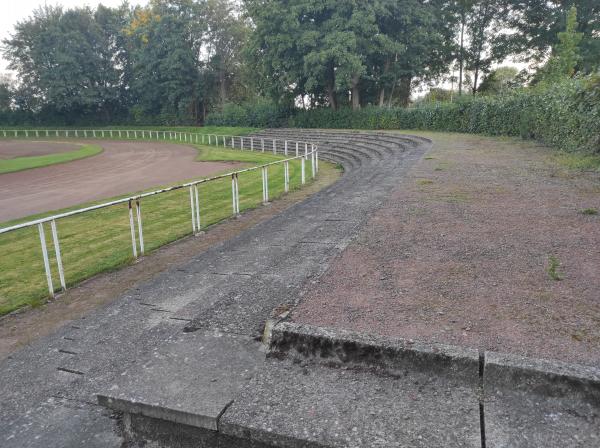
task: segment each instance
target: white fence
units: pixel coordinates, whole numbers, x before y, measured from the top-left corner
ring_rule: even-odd
[[[68,217],[122,204],[126,204],[130,227],[132,252],[135,259],[144,254],[144,244],[142,210],[142,199],[181,189],[189,189],[191,223],[192,233],[197,234],[202,229],[198,192],[198,185],[231,177],[232,216],[240,214],[239,175],[246,172],[261,170],[262,176],[262,201],[266,204],[269,200],[269,182],[268,167],[276,165],[284,165],[284,191],[289,192],[289,161],[299,160],[301,165],[301,183],[306,184],[306,164],[310,156],[311,178],[315,177],[318,171],[318,148],[313,144],[307,142],[238,136],[230,136],[172,131],[126,130],[0,130],[0,137],[13,138],[75,138],[82,139],[89,138],[138,139],[202,144],[242,150],[281,153],[287,156],[292,152],[290,157],[270,163],[141,194],[27,222],[0,229],[0,235],[25,228],[37,226],[41,245],[44,268],[50,297],[54,297],[55,291],[46,241],[44,225],[49,222],[61,289],[66,291],[66,285],[57,222]]]

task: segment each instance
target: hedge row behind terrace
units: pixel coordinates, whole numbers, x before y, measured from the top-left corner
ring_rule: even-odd
[[[523,89],[501,96],[487,96],[465,97],[458,102],[421,105],[409,108],[391,108],[368,107],[357,111],[346,109],[334,111],[330,109],[299,110],[291,113],[261,104],[258,111],[251,106],[236,106],[209,116],[207,124],[216,125],[270,127],[284,126],[304,128],[322,128],[386,130],[399,129],[429,130],[493,135],[516,136],[535,139],[554,147],[569,151],[582,150],[600,154],[600,74],[580,79],[567,80],[550,86]]]

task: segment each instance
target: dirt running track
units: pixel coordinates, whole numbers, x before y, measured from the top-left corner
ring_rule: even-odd
[[[177,182],[208,175],[235,167],[240,164],[209,162],[195,162],[197,151],[191,147],[164,143],[144,142],[127,142],[101,141],[96,143],[104,149],[102,153],[92,157],[71,162],[0,175],[0,222],[21,218],[31,215],[73,206],[87,202],[128,194],[158,186]],[[21,142],[30,149],[35,146],[35,142]],[[13,146],[14,142],[7,142]],[[0,142],[1,147],[5,142]]]

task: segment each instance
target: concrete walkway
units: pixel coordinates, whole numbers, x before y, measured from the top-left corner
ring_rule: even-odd
[[[368,215],[381,207],[395,183],[426,150],[429,143],[423,139],[380,134],[294,131],[294,137],[318,141],[322,158],[343,164],[347,172],[337,183],[283,213],[196,257],[185,265],[166,272],[106,307],[9,357],[0,364],[2,406],[0,410],[0,445],[4,447],[116,447],[123,443],[113,414],[96,404],[96,393],[123,398],[123,402],[143,404],[161,419],[161,405],[175,410],[180,423],[216,429],[219,418],[241,390],[264,366],[264,354],[258,341],[267,319],[275,308],[283,310],[297,303],[302,287],[315,280],[359,231]],[[285,138],[291,131],[264,132],[263,137]],[[207,441],[202,446],[218,446]],[[470,433],[478,433],[477,424]]]

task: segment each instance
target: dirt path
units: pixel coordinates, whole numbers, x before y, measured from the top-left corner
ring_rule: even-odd
[[[164,143],[144,142],[93,141],[103,148],[103,152],[96,156],[67,163],[0,175],[0,222],[25,217],[31,215],[73,206],[87,202],[123,195],[163,185],[200,177],[233,168],[241,164],[209,162],[195,162],[197,151],[191,147]]]
[[[515,140],[500,140],[474,136],[434,134],[435,146],[390,195],[386,205],[373,215],[360,235],[332,265],[316,287],[309,291],[293,318],[299,322],[414,339],[600,366],[600,216],[581,213],[588,208],[600,210],[600,179],[597,173],[584,173],[567,170],[554,162],[552,150]],[[552,279],[549,272],[551,258],[561,264],[556,270],[562,281]]]
[[[7,141],[3,140],[0,143],[0,159],[11,159],[21,157],[25,157],[40,156],[67,152],[76,150],[80,148],[80,145],[71,143],[61,142],[28,141],[18,140],[11,140]]]

